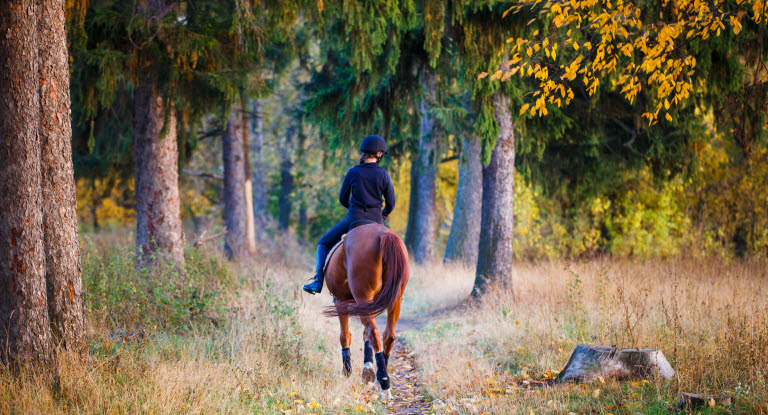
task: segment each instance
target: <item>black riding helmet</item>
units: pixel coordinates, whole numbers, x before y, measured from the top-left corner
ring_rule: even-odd
[[[364,151],[372,154],[376,154],[377,152],[382,151],[386,154],[388,154],[385,140],[381,136],[377,135],[367,135],[363,140],[359,151]]]

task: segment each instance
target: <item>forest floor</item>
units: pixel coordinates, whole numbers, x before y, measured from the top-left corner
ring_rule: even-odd
[[[730,262],[722,260],[672,260],[636,261],[608,259],[577,263],[555,262],[513,264],[513,280],[503,289],[490,290],[480,301],[467,302],[474,278],[472,270],[459,266],[414,266],[405,294],[390,364],[394,400],[380,403],[377,390],[364,385],[359,375],[362,368],[363,326],[357,321],[351,324],[353,376],[342,376],[338,320],[323,317],[321,311],[332,303],[327,292],[312,297],[299,291],[312,266],[296,244],[288,239],[263,248],[257,261],[228,266],[216,251],[188,251],[187,281],[182,285],[168,284],[169,275],[148,275],[134,268],[130,241],[117,251],[120,241],[85,241],[83,267],[90,346],[88,360],[84,363],[68,356],[60,357],[56,377],[32,372],[14,375],[0,368],[0,413],[109,413],[203,414],[214,413],[298,414],[332,415],[353,413],[402,414],[669,414],[682,392],[725,394],[736,398],[735,406],[703,408],[700,413],[768,413],[768,355],[764,354],[768,335],[768,268],[764,262]],[[589,384],[533,389],[530,384],[557,376],[578,343],[661,349],[677,372],[675,379],[619,382],[607,378]]]

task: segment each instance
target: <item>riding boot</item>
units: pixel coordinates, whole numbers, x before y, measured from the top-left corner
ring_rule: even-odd
[[[324,266],[328,251],[328,250],[323,244],[319,244],[317,249],[316,268],[316,272],[313,281],[308,283],[303,286],[303,290],[311,294],[320,293],[322,289],[324,281]]]

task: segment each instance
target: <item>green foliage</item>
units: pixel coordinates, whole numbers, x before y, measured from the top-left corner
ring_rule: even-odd
[[[135,252],[126,248],[105,248],[99,251],[91,241],[86,239],[82,259],[84,295],[87,310],[97,324],[103,324],[111,331],[129,332],[158,327],[168,332],[184,332],[191,329],[195,323],[219,323],[225,317],[226,305],[222,291],[234,289],[236,282],[234,275],[220,258],[203,255],[194,250],[187,250],[185,269],[179,270],[170,263],[157,269],[136,269]]]

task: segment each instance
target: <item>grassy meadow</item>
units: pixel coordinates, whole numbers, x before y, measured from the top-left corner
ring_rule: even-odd
[[[416,355],[424,396],[434,413],[480,414],[665,413],[675,404],[680,392],[725,393],[737,397],[736,406],[711,408],[701,413],[768,413],[768,355],[768,279],[765,263],[673,260],[638,262],[606,258],[579,263],[551,262],[514,264],[514,280],[506,287],[495,288],[477,303],[466,302],[473,280],[473,270],[458,266],[414,266],[404,302],[398,335]],[[0,372],[0,414],[70,413],[109,414],[116,413],[195,414],[228,413],[285,414],[390,413],[390,408],[377,401],[375,392],[362,385],[358,374],[362,364],[362,325],[352,324],[353,377],[342,377],[337,320],[321,317],[322,308],[330,304],[330,295],[310,296],[300,293],[300,284],[309,274],[311,258],[290,237],[261,245],[259,256],[252,263],[228,264],[213,246],[187,250],[187,266],[181,279],[173,269],[151,274],[134,268],[130,237],[110,234],[86,237],[83,243],[83,271],[90,345],[87,361],[61,356],[56,377],[25,370],[20,376]],[[553,377],[566,363],[575,344],[582,343],[661,348],[678,373],[673,381],[605,382],[540,389],[528,388],[526,382]],[[405,387],[393,373],[393,388]]]

